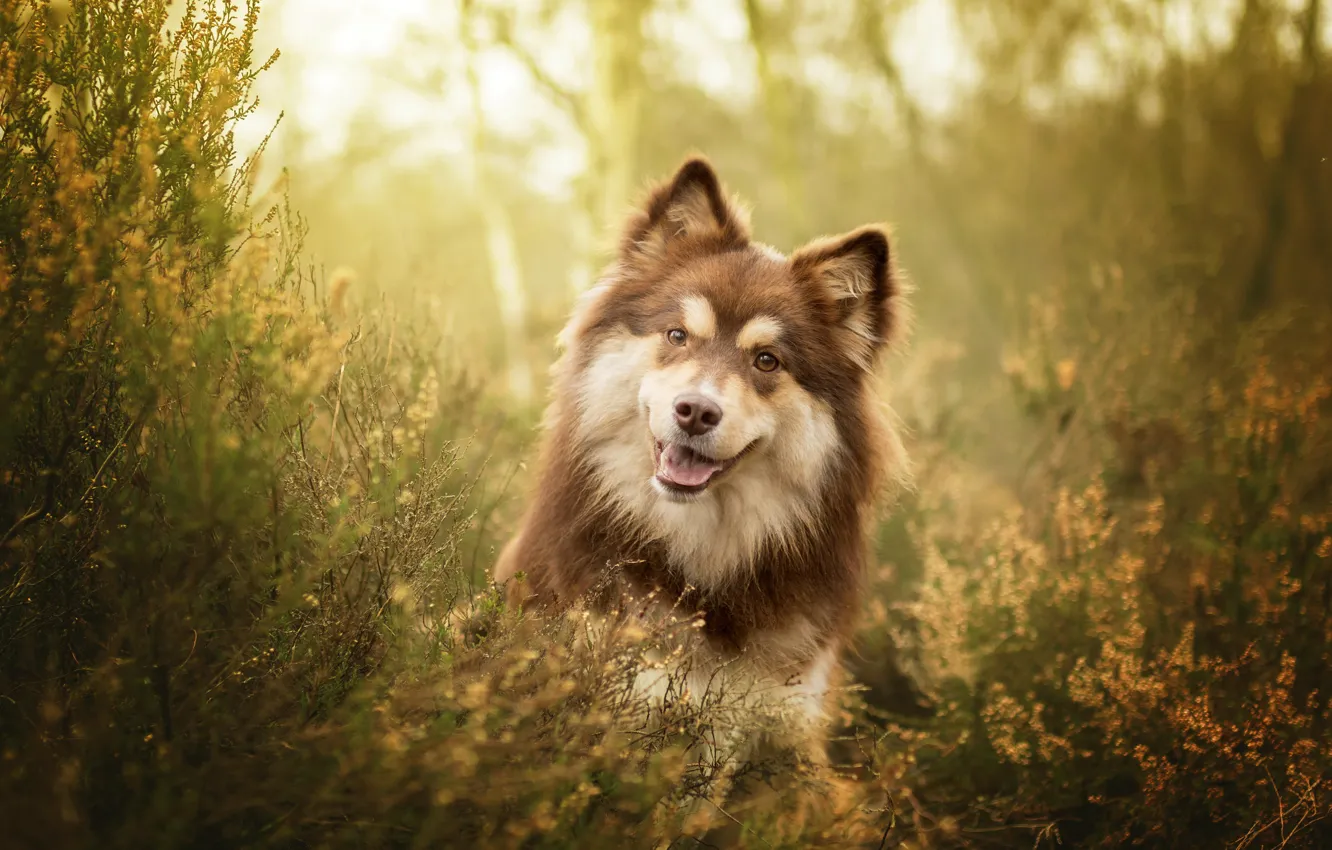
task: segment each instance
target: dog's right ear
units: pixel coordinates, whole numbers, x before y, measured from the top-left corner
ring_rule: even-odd
[[[659,259],[677,245],[689,244],[703,251],[741,247],[749,241],[749,230],[744,212],[727,200],[718,176],[705,158],[695,157],[686,161],[671,179],[653,189],[642,208],[630,217],[621,248],[622,259]]]

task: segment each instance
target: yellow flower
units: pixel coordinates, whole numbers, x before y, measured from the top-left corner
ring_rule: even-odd
[[[1062,390],[1067,391],[1071,389],[1076,378],[1077,370],[1077,366],[1075,361],[1071,359],[1064,359],[1059,362],[1056,367],[1056,373],[1058,384]]]

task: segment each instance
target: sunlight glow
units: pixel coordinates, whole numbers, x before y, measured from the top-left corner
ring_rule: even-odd
[[[268,0],[261,15],[260,34],[266,44],[282,46],[283,58],[258,84],[262,107],[237,130],[241,149],[252,149],[285,111],[276,160],[294,154],[291,139],[300,138],[300,158],[316,161],[345,154],[354,124],[368,122],[394,145],[385,158],[460,155],[466,148],[470,115],[464,73],[466,59],[458,45],[458,5],[427,0]],[[648,75],[669,75],[719,101],[744,106],[758,95],[755,62],[742,0],[682,0],[654,7],[645,23],[650,47],[644,61]],[[524,180],[544,195],[568,198],[573,180],[587,167],[585,143],[570,118],[506,47],[483,47],[476,58],[483,111],[489,132],[499,138],[520,141],[527,153]],[[925,113],[938,117],[956,108],[960,97],[979,81],[979,66],[961,34],[955,0],[915,0],[896,18],[889,46],[902,72],[906,89]],[[517,2],[510,9],[519,32],[534,33],[522,46],[552,81],[576,94],[587,90],[591,37],[583,7],[573,2],[549,12]],[[800,50],[800,74],[822,92],[821,119],[843,129],[859,121],[895,121],[896,111],[881,81],[867,78],[835,50]],[[1174,0],[1156,7],[1163,35],[1185,53],[1205,50],[1229,38],[1239,0]],[[1098,94],[1122,84],[1130,60],[1151,65],[1150,47],[1116,43],[1110,21],[1099,44],[1073,45],[1064,75],[1070,90]],[[829,4],[822,18],[842,31],[811,36],[833,45],[849,39],[850,7]],[[1035,108],[1049,107],[1047,92],[1034,86],[1024,95]],[[1326,40],[1332,41],[1332,16],[1325,16]]]
[[[390,5],[361,0],[272,0],[265,5],[260,24],[264,41],[282,45],[282,60],[258,85],[262,108],[237,130],[242,149],[254,147],[285,109],[284,125],[278,136],[299,135],[302,158],[316,160],[338,156],[346,149],[354,121],[371,120],[387,134],[397,134],[396,156],[457,155],[465,148],[468,101],[461,88],[462,56],[444,55],[438,45],[455,42],[457,7],[420,0],[396,0]],[[757,78],[741,0],[688,0],[671,8],[657,7],[646,22],[651,38],[665,47],[654,55],[673,57],[671,68],[648,67],[648,73],[668,73],[720,100],[744,105],[757,96]],[[482,105],[491,132],[535,143],[525,178],[542,193],[562,197],[586,162],[577,131],[519,63],[501,47],[478,55]],[[909,89],[932,112],[945,111],[974,73],[959,39],[950,0],[919,0],[905,16],[891,46],[902,60]],[[560,12],[544,23],[555,35],[526,46],[550,77],[576,91],[586,88],[586,60],[590,39],[581,15]],[[829,56],[806,59],[802,71],[827,91],[828,120],[853,119],[852,107],[884,97]],[[441,78],[434,89],[421,81],[432,65]]]

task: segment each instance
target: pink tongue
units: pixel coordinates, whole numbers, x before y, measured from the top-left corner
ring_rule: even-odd
[[[708,481],[712,475],[721,469],[721,464],[701,457],[678,445],[668,444],[663,448],[659,462],[658,475],[676,485],[688,487],[695,487]]]

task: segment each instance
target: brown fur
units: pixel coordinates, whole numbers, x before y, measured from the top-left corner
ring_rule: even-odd
[[[886,231],[867,226],[845,236],[815,241],[786,259],[751,241],[748,227],[704,159],[687,161],[673,178],[655,187],[624,227],[618,259],[576,311],[562,338],[566,351],[557,367],[536,486],[520,531],[503,551],[495,573],[500,582],[525,572],[526,583],[508,582],[511,601],[564,608],[607,581],[613,590],[596,604],[614,604],[627,594],[679,600],[686,610],[702,612],[707,643],[723,657],[742,652],[764,655],[770,641],[781,645],[772,660],[804,667],[819,651],[836,651],[852,628],[866,563],[865,527],[882,484],[900,469],[899,445],[873,390],[873,365],[903,319],[902,289],[895,274]],[[607,340],[651,337],[677,321],[680,301],[692,294],[706,298],[716,316],[716,337],[685,349],[659,343],[654,367],[665,369],[687,357],[692,368],[717,380],[736,379],[757,404],[768,403],[777,393],[806,393],[830,409],[837,444],[805,520],[779,539],[766,540],[743,569],[721,574],[711,584],[692,583],[645,521],[628,514],[598,485],[577,403],[579,381]],[[780,359],[785,377],[756,371],[734,341],[742,325],[755,315],[775,316],[781,325]],[[810,639],[783,644],[780,636],[798,625],[810,634]],[[746,459],[727,475],[744,476]]]

